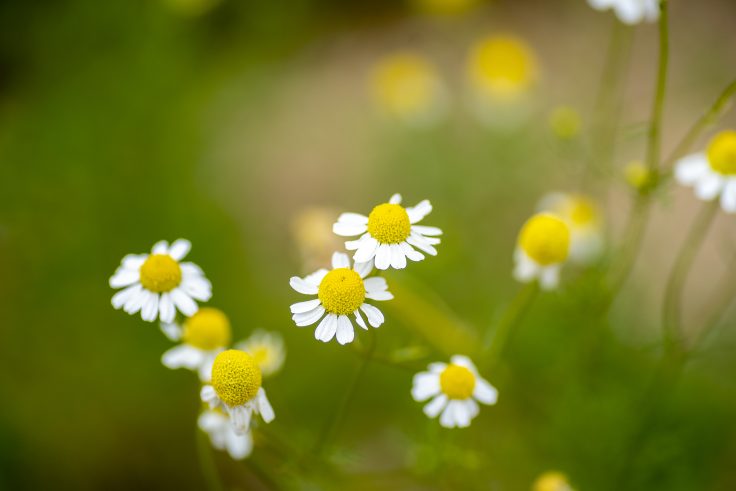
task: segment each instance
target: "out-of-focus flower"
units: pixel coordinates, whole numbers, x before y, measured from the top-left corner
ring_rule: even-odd
[[[659,16],[659,11],[658,0],[588,0],[589,5],[594,9],[604,11],[609,9],[613,9],[615,14],[621,22],[631,25],[643,22],[653,22],[658,20]]]
[[[159,317],[162,322],[173,322],[177,308],[184,316],[192,316],[199,308],[194,300],[205,301],[211,299],[211,285],[200,268],[192,262],[180,263],[192,247],[188,240],[178,239],[170,247],[166,241],[157,242],[153,247],[151,254],[128,255],[123,258],[119,267],[109,281],[110,286],[115,289],[124,288],[112,297],[112,304],[115,309],[122,309],[129,314],[134,314],[141,310],[141,318],[146,321],[154,321]]]
[[[594,201],[588,196],[577,194],[555,192],[544,196],[540,201],[538,209],[552,213],[566,221],[570,231],[571,238],[569,256],[571,261],[583,264],[589,263],[601,254],[603,246],[602,215],[600,209]]]
[[[243,433],[236,433],[231,423],[228,415],[218,408],[218,409],[203,410],[198,419],[198,427],[203,431],[208,434],[213,447],[219,450],[226,450],[233,459],[240,460],[247,458],[252,453],[253,447],[253,439],[250,431]]]
[[[165,335],[173,341],[183,341],[180,345],[170,349],[162,355],[162,364],[170,369],[185,368],[198,371],[201,381],[206,382],[210,381],[212,363],[217,355],[229,345],[231,338],[231,328],[229,320],[223,312],[216,308],[204,307],[199,310],[192,316],[184,321],[182,326],[175,323],[162,323],[161,328]]]
[[[297,292],[308,295],[318,295],[317,299],[291,304],[292,319],[298,327],[309,326],[322,319],[315,331],[315,339],[328,343],[334,336],[341,345],[351,343],[354,339],[354,328],[349,316],[353,315],[358,325],[367,331],[367,326],[360,313],[361,309],[366,316],[369,324],[375,328],[379,327],[384,321],[384,316],[379,309],[365,302],[366,298],[377,301],[391,300],[393,296],[388,290],[387,284],[384,278],[378,277],[365,278],[372,270],[372,261],[357,263],[351,268],[349,256],[346,254],[335,252],[332,259],[332,270],[321,269],[314,273],[303,278],[293,276],[290,280],[290,285]]]
[[[552,131],[557,138],[564,140],[572,140],[578,136],[581,128],[581,118],[579,113],[574,108],[567,106],[558,106],[550,113],[548,122]]]
[[[236,434],[241,435],[246,434],[249,430],[253,412],[260,415],[267,424],[275,418],[274,411],[269,402],[262,386],[262,377],[260,369],[254,358],[248,353],[238,350],[227,350],[217,355],[212,366],[211,385],[203,386],[200,393],[202,401],[208,404],[211,409],[220,408],[225,410],[229,416],[233,428]]]
[[[428,372],[420,372],[413,377],[412,397],[419,403],[432,398],[430,402],[424,406],[424,412],[429,418],[434,418],[440,415],[440,425],[447,428],[460,427],[466,427],[470,425],[471,421],[479,412],[478,402],[488,405],[496,404],[497,396],[497,390],[489,383],[479,376],[475,366],[469,358],[460,355],[456,355],[451,358],[450,364],[440,362],[430,363]]]
[[[570,228],[563,219],[550,213],[537,213],[527,220],[521,229],[518,239],[517,247],[514,254],[515,263],[514,276],[518,281],[526,283],[538,279],[541,287],[545,289],[553,289],[558,285],[561,266],[568,257],[571,239]]]
[[[627,183],[633,188],[640,191],[647,188],[653,184],[652,174],[646,165],[640,161],[633,161],[627,164],[624,169],[624,176]]]
[[[573,489],[570,485],[565,475],[556,471],[549,471],[540,475],[534,482],[532,486],[532,491],[573,491]]]
[[[412,1],[417,11],[424,13],[436,15],[455,15],[465,13],[482,2],[479,0],[414,0]]]
[[[244,351],[252,355],[258,364],[264,377],[270,376],[278,372],[283,365],[286,353],[283,338],[278,332],[269,332],[259,329],[252,333],[250,337],[244,341],[236,345],[236,349]]]
[[[329,261],[332,253],[343,246],[343,241],[332,233],[332,225],[337,212],[327,208],[311,207],[297,213],[291,223],[291,229],[304,266],[307,271],[316,269]]]
[[[354,260],[359,263],[370,261],[375,257],[375,267],[381,271],[389,268],[402,269],[406,267],[407,258],[413,261],[421,261],[425,256],[412,247],[416,247],[426,253],[434,256],[438,251],[433,247],[441,242],[436,236],[443,234],[441,230],[435,227],[415,225],[433,210],[429,200],[424,200],[415,206],[406,208],[401,206],[401,195],[395,193],[388,202],[375,206],[368,217],[355,213],[342,213],[333,227],[334,234],[347,237],[362,235],[359,239],[344,243],[347,250],[355,250]]]
[[[202,15],[208,12],[221,2],[221,0],[163,0],[164,4],[175,13],[186,16],[195,17]]]
[[[374,97],[379,108],[392,117],[412,126],[426,126],[438,122],[447,110],[447,92],[433,64],[419,54],[407,51],[394,54],[385,58],[377,63],[373,70],[372,85]]]
[[[719,133],[712,138],[705,152],[695,153],[682,158],[676,163],[675,176],[680,184],[694,187],[696,196],[703,201],[711,201],[719,197],[722,209],[730,214],[736,212],[736,131],[727,130]]]

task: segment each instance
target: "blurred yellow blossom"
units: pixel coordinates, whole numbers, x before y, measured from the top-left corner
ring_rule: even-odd
[[[499,35],[484,38],[475,43],[471,49],[468,61],[468,75],[472,87],[480,97],[502,100],[516,100],[531,88],[538,78],[538,67],[535,55],[530,46],[520,38],[510,35]]]
[[[329,262],[334,251],[342,248],[343,241],[332,233],[332,225],[338,213],[332,209],[314,206],[306,208],[295,215],[291,222],[291,231],[300,254],[304,270],[309,271],[314,270]]]
[[[532,491],[573,491],[565,475],[556,471],[549,471],[540,475],[534,482],[532,486]]]
[[[259,366],[264,377],[272,375],[278,372],[281,368],[284,362],[285,356],[285,348],[283,339],[279,333],[275,332],[270,332],[259,329],[252,333],[250,337],[235,347],[250,354],[251,354]]]
[[[554,214],[545,212],[536,214],[525,222],[519,234],[517,246],[514,255],[515,263],[514,276],[519,282],[527,283],[539,279],[540,286],[545,289],[551,289],[556,288],[559,282],[559,275],[561,266],[568,257],[571,239],[570,229],[565,220]]]
[[[624,169],[624,176],[627,183],[636,190],[641,190],[649,186],[652,182],[651,173],[647,166],[641,161],[636,160],[627,164]]]
[[[579,194],[555,192],[548,194],[541,199],[538,208],[542,211],[547,211],[555,214],[567,222],[571,236],[570,250],[569,254],[571,261],[585,264],[597,258],[601,254],[603,243],[602,214],[598,205],[591,197]]]

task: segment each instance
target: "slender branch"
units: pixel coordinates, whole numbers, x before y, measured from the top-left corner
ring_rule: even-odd
[[[539,290],[538,282],[535,281],[526,285],[518,291],[516,295],[504,313],[498,324],[490,341],[487,354],[484,358],[484,365],[491,367],[497,363],[503,351],[505,345],[513,328],[521,321],[531,305]]]
[[[656,172],[659,166],[661,146],[661,125],[664,105],[669,54],[668,23],[668,0],[660,0],[659,37],[659,59],[656,86],[648,135],[648,141],[646,158],[646,162],[651,172]]]

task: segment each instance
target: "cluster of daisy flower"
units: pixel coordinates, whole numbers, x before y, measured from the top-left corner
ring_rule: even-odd
[[[205,404],[198,418],[199,428],[208,434],[213,447],[227,451],[234,459],[243,459],[252,453],[253,441],[250,425],[253,414],[258,414],[266,424],[273,420],[275,415],[262,386],[262,379],[278,372],[283,364],[285,355],[283,339],[276,333],[257,330],[248,338],[230,349],[232,334],[231,324],[225,313],[214,307],[199,307],[197,301],[206,303],[211,297],[211,284],[197,265],[182,261],[192,247],[188,240],[180,239],[169,245],[165,240],[155,244],[150,254],[126,255],[109,283],[112,288],[124,288],[112,297],[112,306],[133,315],[139,312],[143,320],[152,322],[160,319],[160,328],[167,338],[179,344],[165,352],[162,357],[162,364],[170,369],[185,368],[197,373],[202,384],[201,399]]]

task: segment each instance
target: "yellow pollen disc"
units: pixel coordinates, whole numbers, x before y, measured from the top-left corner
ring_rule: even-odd
[[[231,328],[229,320],[225,314],[218,309],[206,307],[200,309],[184,323],[183,338],[184,342],[197,348],[207,351],[225,347],[230,343],[231,337]]]
[[[409,235],[411,231],[411,225],[409,217],[406,211],[401,205],[385,203],[375,207],[370,213],[367,226],[368,231],[373,238],[384,244],[393,244],[403,242]]]
[[[468,68],[470,80],[476,88],[483,90],[500,97],[512,98],[524,91],[535,82],[537,69],[534,55],[529,47],[521,40],[511,36],[499,36],[484,39],[478,42],[471,51]]]
[[[352,270],[347,268],[338,268],[331,271],[324,277],[319,286],[318,293],[318,297],[322,305],[328,312],[340,315],[346,315],[351,314],[357,310],[365,299],[366,292],[363,281],[359,274]]]
[[[456,364],[449,364],[440,375],[440,384],[442,392],[450,399],[458,399],[462,400],[467,399],[472,395],[476,382],[475,377],[471,371],[467,368]]]
[[[596,204],[591,200],[584,196],[576,196],[571,201],[569,213],[570,220],[574,226],[586,226],[594,224],[598,219],[598,212]]]
[[[140,281],[143,287],[150,291],[158,293],[167,292],[174,289],[180,284],[182,276],[181,269],[177,261],[165,254],[152,254],[146,260],[140,268]]]
[[[247,353],[237,350],[228,350],[219,354],[215,359],[212,369],[211,383],[219,398],[230,407],[240,406],[253,399],[261,387],[262,377],[260,369],[254,358]]]
[[[726,175],[736,175],[736,131],[730,130],[719,132],[710,142],[707,151],[708,160],[711,168],[716,172]]]
[[[387,58],[376,66],[373,83],[376,100],[389,111],[401,115],[411,114],[428,108],[438,95],[438,78],[432,65],[421,57],[412,53],[401,53]]]
[[[570,244],[570,230],[563,220],[549,213],[540,213],[531,217],[524,225],[519,235],[518,243],[522,250],[533,260],[540,265],[545,266],[562,262],[567,258]]]

